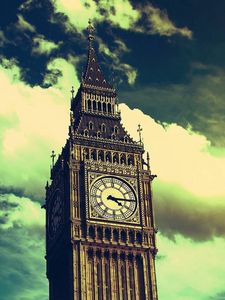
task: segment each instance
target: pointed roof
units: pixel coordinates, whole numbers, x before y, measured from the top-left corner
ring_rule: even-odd
[[[86,85],[95,87],[96,88],[107,89],[114,90],[112,86],[107,82],[101,70],[99,63],[98,63],[96,54],[95,50],[93,46],[94,37],[93,32],[94,32],[94,28],[90,20],[89,21],[89,25],[87,29],[88,31],[89,48],[88,51],[88,59],[86,69],[82,79],[82,83]]]

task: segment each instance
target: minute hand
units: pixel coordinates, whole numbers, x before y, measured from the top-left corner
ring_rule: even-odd
[[[121,198],[114,197],[110,195],[107,197],[107,199],[112,200],[126,201],[129,202],[136,202],[136,200]]]

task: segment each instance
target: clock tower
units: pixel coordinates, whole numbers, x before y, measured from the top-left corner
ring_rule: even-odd
[[[132,139],[121,123],[121,117],[118,108],[116,91],[106,80],[98,63],[93,43],[93,26],[89,22],[88,31],[89,49],[86,69],[76,96],[72,88],[71,113],[69,132],[69,136],[57,160],[51,168],[51,184],[46,185],[46,255],[50,300],[157,300],[157,293],[155,269],[155,256],[157,252],[155,241],[155,233],[152,200],[151,183],[155,176],[151,174],[148,154],[146,163],[143,158],[144,149],[141,140],[137,142]]]

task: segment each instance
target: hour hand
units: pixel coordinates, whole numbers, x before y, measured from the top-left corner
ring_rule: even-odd
[[[111,200],[118,204],[120,206],[122,206],[121,202],[118,201],[118,199],[110,195],[107,197],[107,200]]]

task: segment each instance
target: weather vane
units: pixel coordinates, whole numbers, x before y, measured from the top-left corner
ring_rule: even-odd
[[[140,124],[138,124],[138,128],[137,131],[139,134],[139,139],[140,145],[142,142],[142,138],[141,131],[144,129],[142,129]]]

